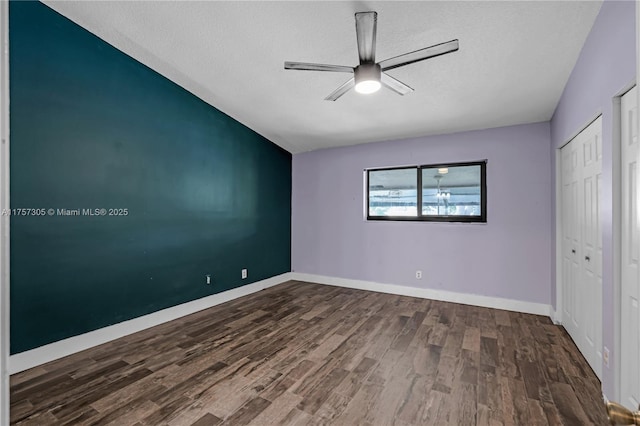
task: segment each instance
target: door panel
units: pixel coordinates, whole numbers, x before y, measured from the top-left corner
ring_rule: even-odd
[[[638,199],[638,175],[637,171],[638,151],[637,95],[635,87],[622,97],[622,145],[622,172],[621,177],[622,191],[622,210],[621,297],[621,351],[620,355],[621,367],[621,402],[631,409],[637,409],[640,401],[640,311],[638,302],[640,298],[639,252]]]
[[[584,313],[583,317],[584,325],[580,331],[583,337],[581,351],[598,377],[602,378],[602,275],[601,268],[602,250],[599,236],[600,232],[600,215],[601,157],[598,153],[601,142],[601,117],[595,121],[582,132],[579,138],[582,144],[585,160],[581,171],[583,195],[582,216],[581,222],[583,226],[582,237],[583,255],[581,259],[582,263],[582,288]]]
[[[577,174],[578,154],[575,144],[570,144],[562,149],[562,175],[563,179],[562,186],[562,216],[563,242],[562,246],[563,268],[563,283],[568,284],[563,286],[563,315],[565,327],[572,335],[579,329],[580,313],[580,304],[577,298],[579,294],[575,291],[580,271],[579,258],[580,254],[579,233],[579,224],[576,219],[578,202],[578,178]]]

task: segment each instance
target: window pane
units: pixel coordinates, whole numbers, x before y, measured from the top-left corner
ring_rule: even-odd
[[[432,167],[422,169],[422,214],[428,216],[481,216],[481,165],[470,165],[468,166]]]
[[[369,216],[402,216],[417,217],[417,168],[404,169],[382,170],[369,171]]]

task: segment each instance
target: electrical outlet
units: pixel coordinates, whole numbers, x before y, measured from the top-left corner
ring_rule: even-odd
[[[242,279],[246,279],[248,275],[248,270],[246,269],[242,269],[241,274]]]
[[[211,283],[211,276],[212,275],[208,274],[204,277],[206,277],[206,284],[210,285]]]
[[[603,360],[606,367],[609,367],[609,360],[610,354],[609,350],[605,345],[603,352]]]
[[[416,277],[416,279],[421,279],[422,277],[422,272],[421,270],[417,270],[415,275]]]

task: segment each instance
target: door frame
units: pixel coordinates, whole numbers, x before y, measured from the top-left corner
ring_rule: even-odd
[[[612,142],[612,154],[613,158],[612,171],[612,194],[613,240],[612,248],[613,272],[613,293],[614,312],[620,313],[614,316],[614,350],[615,368],[613,372],[615,381],[614,392],[611,399],[618,401],[622,393],[621,372],[621,296],[621,272],[622,265],[621,261],[622,243],[622,197],[621,190],[622,178],[621,163],[622,157],[621,140],[622,134],[621,129],[622,123],[621,98],[626,91],[616,95],[612,100],[613,117]]]

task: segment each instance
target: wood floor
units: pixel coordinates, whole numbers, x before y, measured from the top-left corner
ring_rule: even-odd
[[[245,425],[298,425],[321,424],[352,425],[607,425],[599,382],[562,327],[555,326],[546,317],[292,281],[18,374],[11,377],[11,423],[23,425]]]

